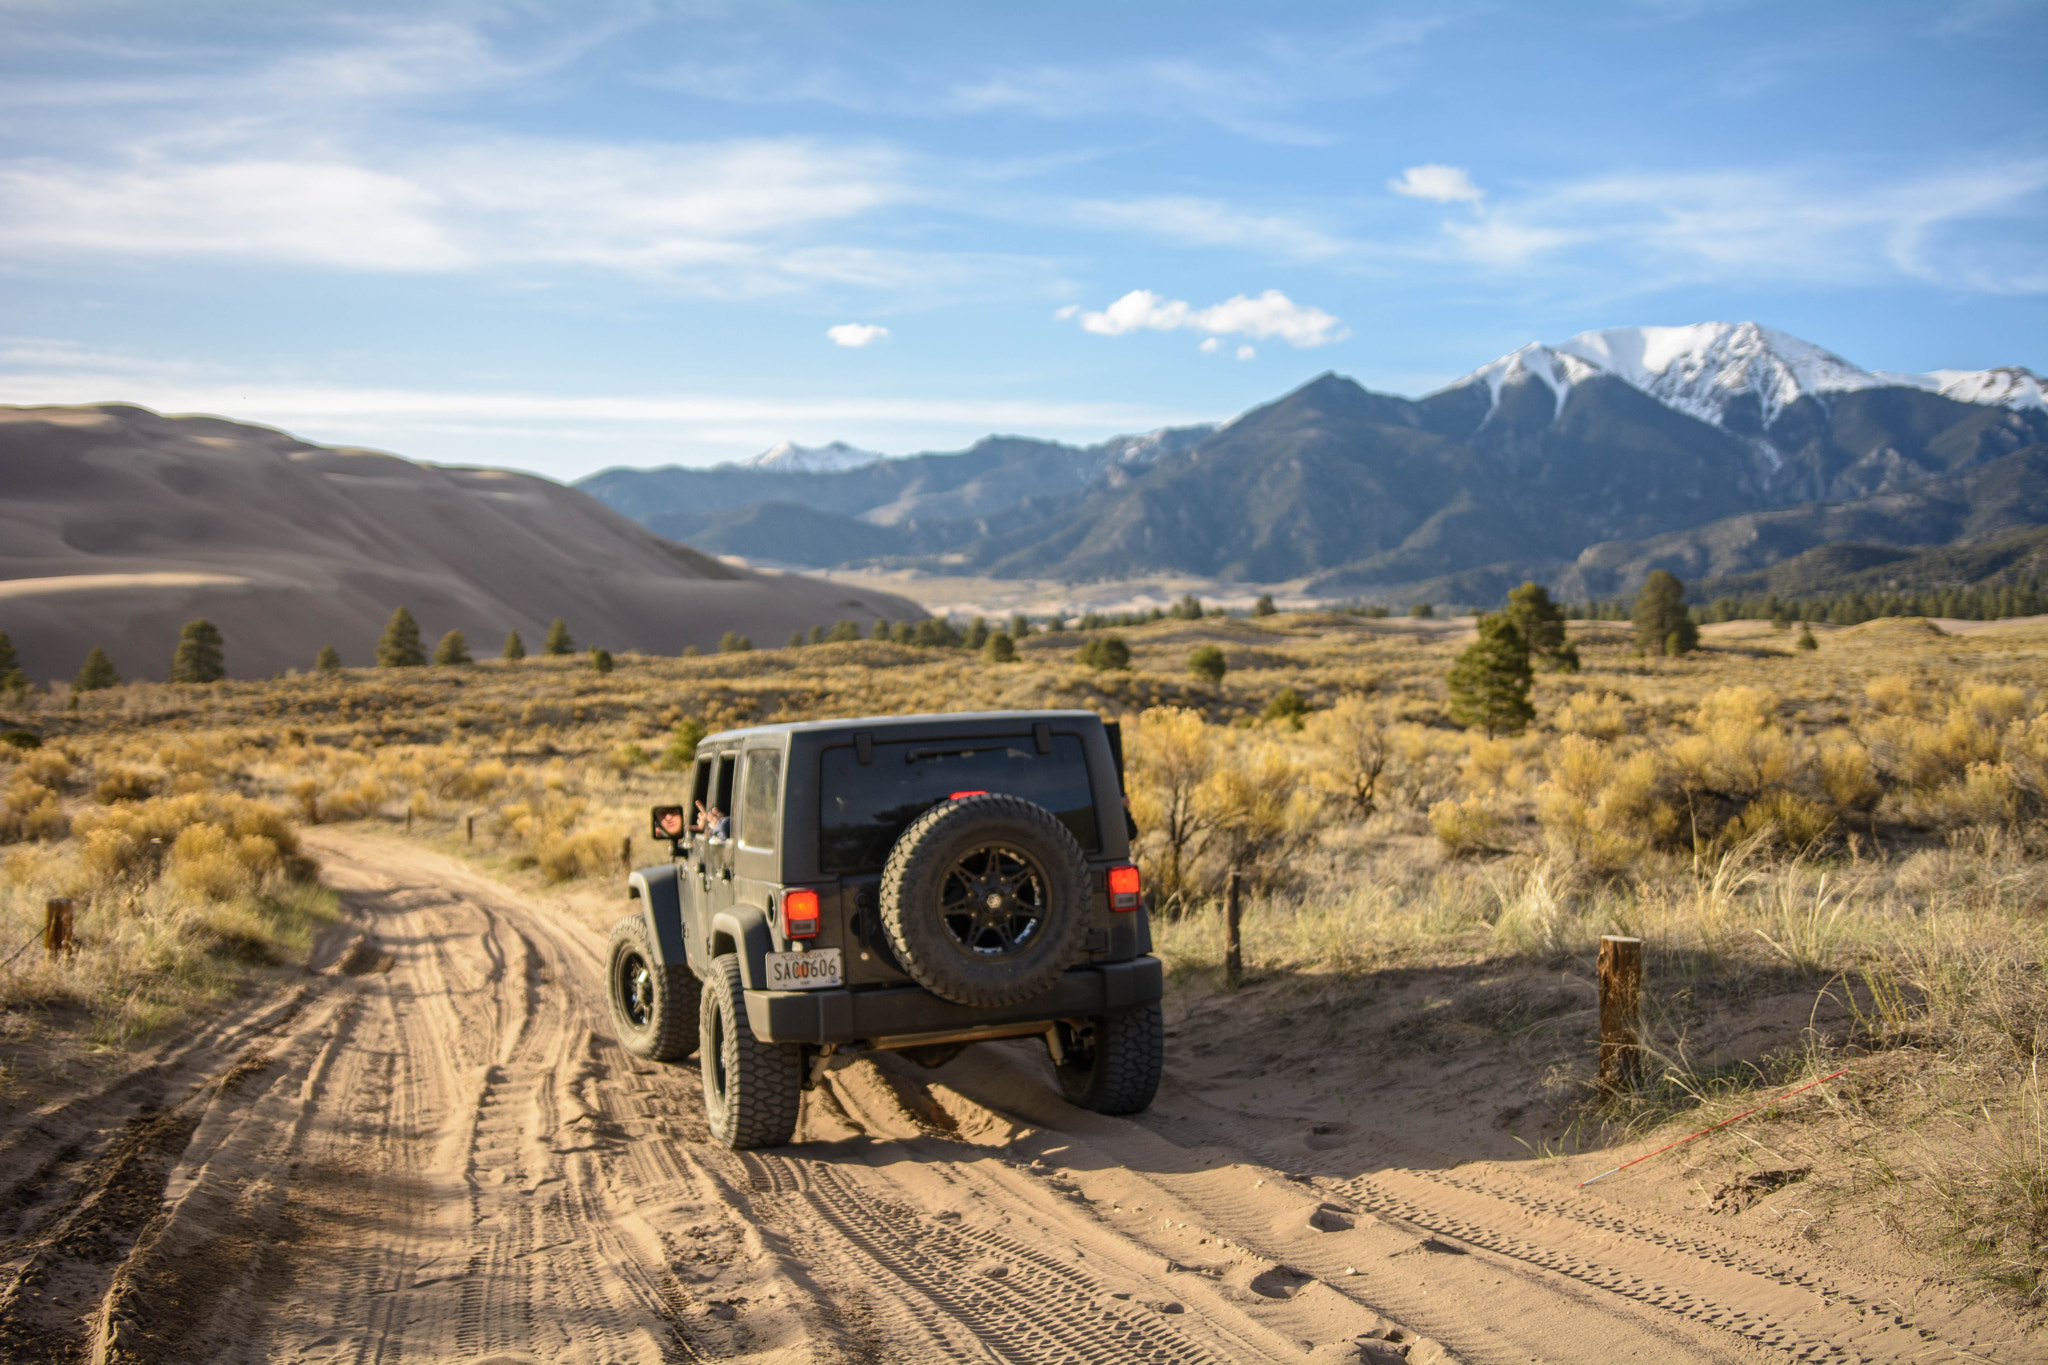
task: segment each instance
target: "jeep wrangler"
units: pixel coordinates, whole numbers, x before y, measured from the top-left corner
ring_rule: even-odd
[[[671,863],[632,872],[628,888],[640,906],[613,929],[608,958],[609,1006],[622,1044],[638,1057],[674,1063],[698,1052],[710,1131],[732,1149],[783,1145],[794,1134],[803,1090],[861,1053],[892,1050],[927,1068],[943,1065],[976,1041],[1041,1035],[1066,1098],[1101,1113],[1130,1114],[1153,1100],[1162,1067],[1162,965],[1152,954],[1138,868],[1131,862],[1119,728],[1089,711],[1009,711],[778,724],[718,733],[698,745],[687,805],[654,808],[653,835],[671,843]]]

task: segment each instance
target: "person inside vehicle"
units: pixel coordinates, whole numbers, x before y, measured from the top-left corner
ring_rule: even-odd
[[[724,840],[730,838],[730,818],[715,807],[700,801],[696,803],[698,815],[693,827],[694,832],[706,835],[713,840]]]

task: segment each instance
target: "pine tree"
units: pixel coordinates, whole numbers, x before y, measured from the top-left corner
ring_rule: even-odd
[[[1221,683],[1227,672],[1227,661],[1221,649],[1213,644],[1200,646],[1191,652],[1187,661],[1188,671],[1195,677],[1211,684]]]
[[[1535,716],[1529,697],[1533,681],[1526,644],[1508,613],[1485,614],[1478,619],[1479,638],[1460,654],[1447,675],[1451,716],[1459,725],[1483,727],[1490,739],[1496,732],[1519,734]]]
[[[446,666],[469,664],[473,661],[467,649],[464,633],[459,629],[451,629],[438,642],[433,658],[434,664]]]
[[[608,674],[613,671],[615,664],[613,657],[607,649],[593,645],[588,652],[590,666],[600,675]]]
[[[747,636],[728,630],[722,636],[719,645],[720,653],[749,652],[752,648],[751,641]]]
[[[184,624],[174,654],[169,679],[173,683],[211,683],[225,677],[223,640],[220,632],[211,622],[204,619],[197,619]]]
[[[1809,651],[1818,649],[1817,641],[1809,624],[1802,623],[1800,633],[1795,642],[1795,648],[1804,651]]]
[[[985,661],[991,664],[1005,664],[1014,662],[1016,658],[1015,641],[1005,632],[1000,630],[989,634],[982,647],[982,654]]]
[[[1261,594],[1256,601],[1252,610],[1252,615],[1256,617],[1272,616],[1278,612],[1271,594]]]
[[[342,668],[342,660],[332,643],[323,645],[317,654],[314,666],[317,673],[330,674],[339,672]]]
[[[870,635],[871,639],[878,641],[886,641],[890,639],[890,626],[886,620],[877,619]]]
[[[1029,619],[1024,613],[1013,613],[1009,627],[1009,634],[1016,640],[1022,640],[1029,637],[1033,632],[1033,628]]]
[[[427,660],[417,622],[406,607],[396,608],[376,646],[376,659],[379,667],[400,667],[423,666]]]
[[[827,642],[835,643],[857,641],[861,637],[857,622],[843,619],[834,624],[826,637]]]
[[[92,647],[73,681],[73,690],[80,693],[110,688],[121,684],[122,679],[100,646],[96,644]]]
[[[1634,603],[1633,618],[1639,649],[1646,654],[1681,655],[1697,647],[1698,629],[1685,605],[1683,583],[1667,570],[1659,569],[1651,572]]]
[[[804,647],[806,643],[805,632],[800,627],[793,630],[786,647],[793,649]]]
[[[543,643],[543,654],[552,657],[568,656],[574,652],[575,645],[563,618],[557,617],[552,622]]]
[[[518,630],[510,631],[504,645],[501,657],[507,660],[520,660],[526,657],[527,652]]]
[[[1417,619],[1432,619],[1434,615],[1433,605],[1425,602],[1411,605],[1408,615],[1412,618]]]
[[[989,625],[984,617],[976,615],[971,622],[964,637],[964,646],[971,650],[980,650],[987,641],[991,633]]]
[[[1567,641],[1564,614],[1540,584],[1530,581],[1511,591],[1505,610],[1528,647],[1532,660],[1557,671],[1577,672],[1581,664],[1576,648]]]
[[[0,632],[0,690],[17,695],[26,692],[29,684],[28,678],[20,666],[15,647],[6,632]]]

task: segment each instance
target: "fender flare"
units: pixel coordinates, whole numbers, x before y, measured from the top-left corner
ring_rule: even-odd
[[[659,965],[689,965],[682,920],[677,868],[673,864],[639,869],[629,874],[629,897],[638,900],[649,931],[650,942]]]
[[[713,958],[724,952],[732,952],[738,957],[744,987],[751,990],[765,988],[766,972],[764,960],[771,943],[767,919],[761,909],[745,905],[736,905],[715,915],[710,926],[710,953]]]

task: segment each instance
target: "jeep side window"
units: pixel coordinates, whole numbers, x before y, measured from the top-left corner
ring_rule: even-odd
[[[717,756],[715,776],[712,788],[713,796],[707,804],[707,810],[717,812],[717,817],[707,831],[713,839],[722,840],[730,836],[734,789],[734,774],[736,754],[727,753]]]
[[[776,834],[781,754],[772,750],[752,750],[745,754],[746,767],[743,804],[740,813],[739,836],[741,843],[749,848],[772,851],[776,846]]]
[[[689,815],[694,828],[697,812],[710,802],[711,794],[711,778],[712,764],[709,759],[700,759],[695,762]]]

